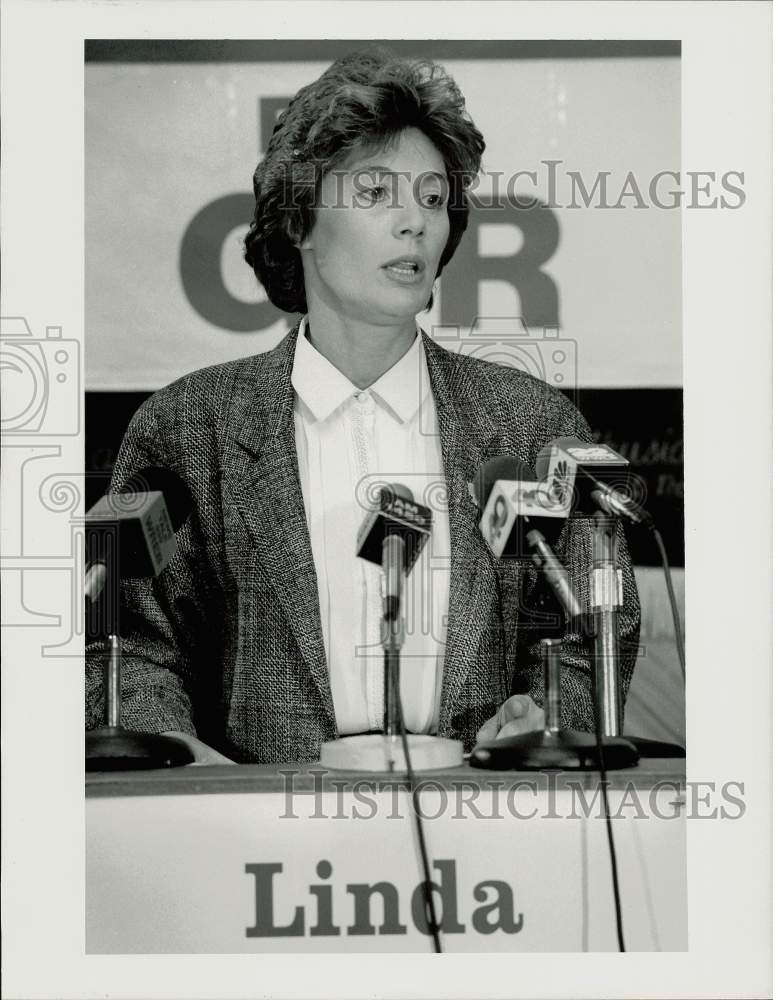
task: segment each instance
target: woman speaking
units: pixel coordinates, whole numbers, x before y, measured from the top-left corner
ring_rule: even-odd
[[[373,49],[343,58],[297,94],[277,122],[265,156],[254,173],[255,211],[244,254],[273,304],[303,318],[273,351],[192,373],[153,395],[137,412],[122,444],[111,486],[115,491],[141,468],[159,466],[180,475],[194,498],[194,510],[178,534],[178,552],[160,577],[123,584],[124,722],[133,729],[189,734],[200,759],[217,759],[208,747],[240,762],[317,760],[321,741],[382,727],[381,569],[356,557],[356,535],[380,486],[399,482],[432,511],[432,534],[407,581],[401,695],[408,731],[460,738],[469,749],[478,736],[508,735],[542,726],[538,577],[521,562],[493,559],[478,529],[480,514],[468,487],[484,461],[510,455],[532,467],[543,445],[560,436],[590,437],[585,420],[560,393],[527,373],[443,350],[416,323],[468,225],[468,189],[478,172],[485,142],[467,114],[460,90],[441,67]],[[563,724],[592,729],[591,651],[584,637],[564,635]],[[589,525],[570,519],[555,547],[585,605],[591,557]],[[635,657],[640,611],[631,569],[623,543],[622,682],[628,686]],[[87,662],[87,727],[101,724],[101,658],[94,652]]]

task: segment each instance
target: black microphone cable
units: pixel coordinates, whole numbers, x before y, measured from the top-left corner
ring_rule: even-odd
[[[686,679],[685,652],[683,634],[669,564],[665,547],[661,534],[654,523],[648,526],[654,537],[659,549],[671,610],[678,656],[683,679]]]
[[[606,825],[612,875],[617,934],[619,951],[625,952],[618,874],[615,848],[607,795],[607,775],[604,758],[603,739],[601,729],[601,707],[599,702],[598,685],[594,684],[595,690],[594,699],[597,751],[598,751],[604,816]],[[652,534],[658,547],[663,568],[673,623],[678,656],[683,679],[686,677],[684,639],[667,555],[662,536],[650,515],[642,522]]]
[[[621,902],[616,852],[609,808],[607,791],[608,787],[608,780],[605,760],[601,722],[600,688],[594,678],[594,713],[596,744],[597,749],[603,808],[609,850],[615,911],[616,930],[618,943],[618,949],[621,953],[626,951],[624,939]]]
[[[434,953],[440,954],[443,950],[440,938],[440,927],[437,918],[431,879],[431,873],[423,826],[423,820],[420,809],[419,790],[411,762],[402,704],[399,688],[399,684],[395,683],[395,672],[391,670],[391,679],[393,695],[397,712],[398,723],[406,765],[408,783],[411,794],[415,827],[424,877],[422,882],[425,916],[432,939]]]

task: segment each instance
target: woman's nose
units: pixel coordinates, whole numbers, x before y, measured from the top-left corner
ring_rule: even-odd
[[[425,228],[425,217],[420,207],[414,203],[412,207],[401,210],[400,216],[395,223],[397,231],[402,235],[422,235]]]
[[[398,203],[395,209],[396,214],[394,224],[396,231],[402,235],[422,235],[426,225],[425,215],[421,205],[417,202],[411,184],[405,184],[400,186]]]

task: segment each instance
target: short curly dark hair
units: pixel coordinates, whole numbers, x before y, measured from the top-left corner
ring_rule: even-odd
[[[278,118],[264,158],[254,171],[253,186],[256,201],[253,220],[245,240],[245,257],[273,304],[287,312],[307,312],[307,306],[301,258],[297,246],[312,232],[314,206],[322,176],[342,161],[355,147],[389,144],[405,129],[413,126],[423,132],[442,155],[449,183],[448,202],[450,234],[439,264],[438,275],[452,257],[468,224],[469,207],[466,191],[479,170],[485,142],[466,111],[464,96],[444,68],[431,61],[402,58],[383,48],[373,47],[345,56],[331,65],[319,79],[301,89]]]

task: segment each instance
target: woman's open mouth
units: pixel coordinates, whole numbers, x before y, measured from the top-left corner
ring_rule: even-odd
[[[425,268],[423,261],[416,257],[410,256],[397,258],[384,265],[382,269],[388,274],[391,279],[403,284],[414,284],[419,283],[423,280]]]

